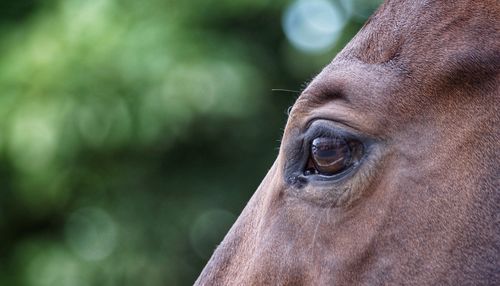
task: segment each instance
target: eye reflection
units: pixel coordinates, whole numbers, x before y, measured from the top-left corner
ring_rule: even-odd
[[[318,174],[328,176],[339,174],[353,165],[354,161],[360,152],[360,148],[361,144],[357,141],[351,140],[349,141],[340,137],[317,137],[310,143],[310,154],[308,162],[303,175],[309,175]]]

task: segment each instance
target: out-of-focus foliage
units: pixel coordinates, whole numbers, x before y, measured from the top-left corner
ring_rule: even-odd
[[[117,285],[187,285],[191,284],[274,160],[286,117],[285,111],[299,92],[271,91],[280,88],[300,91],[303,81],[308,80],[325,65],[355,32],[378,1],[332,1],[345,18],[336,31],[336,40],[308,52],[289,43],[282,28],[288,22],[284,18],[296,2],[264,0],[178,1],[86,0],[18,0],[0,2],[0,285],[54,286]],[[295,27],[312,27],[299,17],[308,17],[313,10],[295,12]]]

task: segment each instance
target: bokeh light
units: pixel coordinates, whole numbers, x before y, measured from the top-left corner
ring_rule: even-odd
[[[117,242],[117,228],[115,223],[113,220],[104,210],[96,208],[87,208],[83,209],[80,209],[71,214],[66,224],[65,232],[66,240],[71,249],[82,259],[91,261],[103,259],[110,255],[116,246]]]
[[[283,26],[285,34],[291,43],[299,50],[310,53],[320,53],[332,47],[336,42],[340,35],[345,24],[348,19],[339,5],[335,2],[324,0],[296,0],[286,11],[283,18]]]
[[[61,249],[54,246],[44,246],[48,247],[42,251],[37,252],[30,260],[27,265],[26,278],[26,284],[30,286],[52,286],[56,285],[75,286],[88,286],[89,284],[82,272],[81,266],[71,254]]]

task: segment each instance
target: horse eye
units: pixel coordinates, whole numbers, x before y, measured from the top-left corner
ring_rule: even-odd
[[[317,137],[311,143],[309,160],[304,173],[306,175],[318,174],[323,175],[330,176],[338,174],[352,166],[355,159],[359,151],[360,142],[354,141],[348,141],[339,137]]]

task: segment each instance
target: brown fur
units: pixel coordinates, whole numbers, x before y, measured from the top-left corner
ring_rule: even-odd
[[[500,72],[500,2],[496,0],[415,1],[387,0],[358,34],[332,62],[315,78],[298,99],[291,112],[277,160],[235,224],[216,251],[197,281],[196,285],[500,285]],[[284,173],[292,142],[302,133],[309,121],[320,118],[338,122],[379,141],[367,162],[345,183],[324,188],[306,186],[299,190],[287,183]]]

